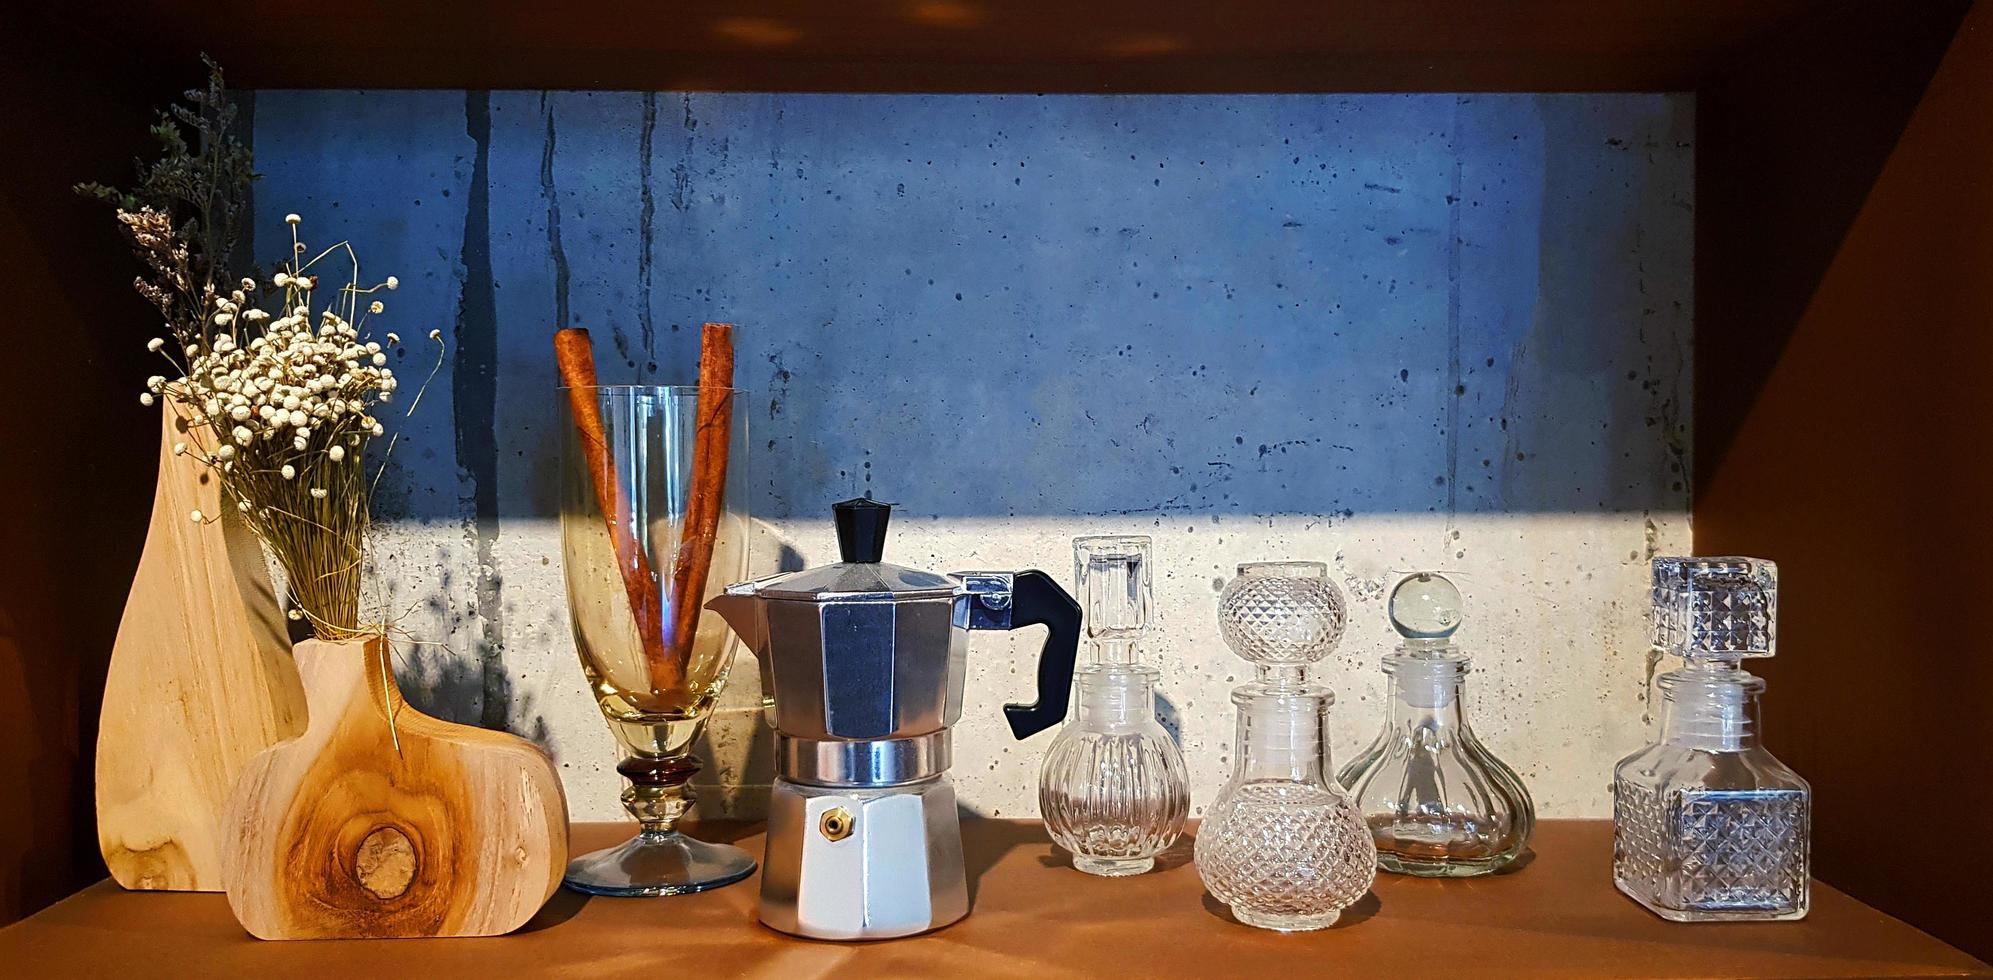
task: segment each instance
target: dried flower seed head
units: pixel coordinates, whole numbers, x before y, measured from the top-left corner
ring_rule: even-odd
[[[190,512],[190,517],[191,521],[198,524],[204,522],[204,516],[202,510],[195,509]]]
[[[380,301],[376,300],[371,303],[368,308],[370,313],[378,315],[384,312],[384,304]]]
[[[329,448],[327,452],[330,460],[336,463],[342,461],[345,457],[346,453],[344,448],[335,444]]]
[[[284,464],[280,470],[280,474],[283,479],[288,480],[294,479],[296,475],[296,471],[294,466],[290,464]]]
[[[155,397],[150,393],[141,393],[139,396],[140,405],[149,407],[155,404]]]
[[[256,291],[257,286],[256,281],[252,278],[244,278],[240,280],[240,288],[244,293]]]
[[[159,351],[164,347],[166,342],[163,338],[156,337],[149,340],[146,345],[147,350],[153,352]]]
[[[175,442],[172,447],[172,453],[177,456],[184,455],[187,453],[187,446],[185,442]]]
[[[384,285],[390,291],[398,289],[399,281],[397,277],[391,275],[386,278]]]
[[[327,491],[323,488],[311,488],[309,492],[311,497],[315,499],[325,499],[327,496]]]
[[[296,213],[288,213],[285,217],[285,222],[290,225],[295,226],[299,225],[302,219],[300,215]]]

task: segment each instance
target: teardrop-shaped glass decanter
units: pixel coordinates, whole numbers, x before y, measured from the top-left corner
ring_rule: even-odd
[[[1465,877],[1490,873],[1514,861],[1525,849],[1534,825],[1534,805],[1521,779],[1478,741],[1467,720],[1463,695],[1470,658],[1450,640],[1463,619],[1461,596],[1452,582],[1437,573],[1419,572],[1402,579],[1389,598],[1390,623],[1402,638],[1398,649],[1382,659],[1389,686],[1385,725],[1373,743],[1341,771],[1338,779],[1354,796],[1374,837],[1380,867],[1386,871],[1428,877]]]
[[[1258,667],[1259,679],[1236,687],[1231,698],[1238,707],[1237,761],[1234,772],[1205,817],[1195,840],[1195,862],[1206,887],[1243,923],[1280,932],[1326,928],[1370,889],[1376,874],[1376,851],[1362,817],[1345,791],[1327,778],[1326,712],[1335,697],[1329,688],[1306,683],[1306,667],[1330,653],[1346,623],[1345,603],[1320,562],[1268,562],[1243,565],[1220,597],[1221,633],[1234,652]]]
[[[1155,717],[1154,698],[1160,670],[1140,663],[1139,641],[1148,630],[1152,604],[1151,541],[1147,536],[1089,536],[1074,540],[1076,582],[1088,636],[1087,662],[1075,672],[1077,710],[1050,747],[1041,770],[1039,793],[1041,813],[1053,842],[1071,852],[1076,869],[1101,876],[1126,876],[1151,870],[1157,856],[1177,840],[1188,811],[1188,773],[1180,748]]]

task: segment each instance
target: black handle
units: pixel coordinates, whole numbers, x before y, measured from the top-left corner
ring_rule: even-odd
[[[1029,570],[1015,573],[1012,586],[1011,629],[1032,625],[1046,625],[1050,632],[1037,660],[1037,700],[1031,704],[1005,704],[1004,713],[1015,737],[1020,740],[1063,722],[1068,711],[1080,633],[1081,615],[1079,603],[1052,578],[1041,571]]]

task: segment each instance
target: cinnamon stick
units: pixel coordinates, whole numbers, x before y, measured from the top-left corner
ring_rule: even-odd
[[[586,329],[566,328],[555,331],[554,342],[558,371],[567,387],[573,418],[593,484],[593,488],[605,520],[654,689],[659,692],[675,691],[682,679],[684,661],[668,655],[657,579],[643,547],[629,500],[616,473],[614,458],[607,447],[590,336]]]
[[[681,673],[689,667],[700,609],[711,566],[718,525],[724,505],[731,431],[734,364],[733,328],[730,324],[708,322],[702,330],[698,397],[695,412],[695,438],[691,485],[677,563],[673,567],[673,594],[680,597],[681,614],[673,621],[668,653]]]

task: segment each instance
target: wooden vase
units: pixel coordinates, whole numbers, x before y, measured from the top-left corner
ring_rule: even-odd
[[[172,452],[175,442],[197,447],[201,431],[191,431],[171,404],[163,406],[158,479],[146,542],[114,643],[105,689],[95,763],[96,816],[101,852],[114,880],[127,889],[211,891],[222,890],[222,812],[237,774],[254,755],[305,730],[305,701],[259,543],[222,499],[219,481],[201,462]],[[224,518],[196,524],[190,517],[195,510]]]
[[[309,705],[310,723],[302,736],[269,749],[250,761],[238,781],[225,816],[230,833],[224,873],[228,901],[239,923],[260,939],[480,936],[508,933],[528,921],[558,887],[567,860],[568,830],[564,792],[551,760],[535,744],[509,734],[445,722],[406,706],[394,682],[384,637],[361,640],[301,642],[294,651]]]

